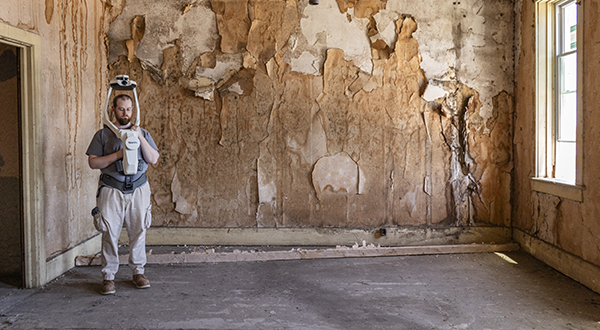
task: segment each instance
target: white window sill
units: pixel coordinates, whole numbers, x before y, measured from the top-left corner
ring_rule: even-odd
[[[531,189],[535,191],[553,195],[564,198],[580,202],[583,202],[583,192],[584,188],[583,186],[573,185],[561,182],[556,180],[545,178],[531,178]]]

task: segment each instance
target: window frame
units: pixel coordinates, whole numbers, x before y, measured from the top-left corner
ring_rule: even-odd
[[[577,108],[575,184],[571,184],[552,177],[552,169],[556,155],[557,113],[557,91],[558,71],[556,57],[558,44],[557,40],[558,8],[571,0],[536,0],[536,119],[536,146],[535,174],[531,181],[532,190],[550,194],[577,201],[583,201],[583,110],[584,105],[583,100],[583,50],[584,46],[583,37],[583,0],[573,0],[577,6]]]

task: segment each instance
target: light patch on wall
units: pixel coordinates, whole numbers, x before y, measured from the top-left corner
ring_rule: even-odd
[[[240,82],[235,82],[237,83],[232,84],[227,90],[231,92],[236,93],[240,95],[244,94],[243,93],[243,91],[239,83]]]
[[[189,81],[188,88],[195,91],[197,96],[201,97],[208,100],[212,100],[214,91],[215,89],[220,87],[238,72],[242,68],[244,57],[243,59],[243,54],[225,54],[217,57],[217,62],[214,68],[196,67],[195,79]]]
[[[345,15],[341,13],[335,0],[322,0],[319,6],[307,6],[304,10],[304,17],[300,22],[301,32],[307,41],[309,47],[316,49],[320,55],[319,60],[319,68],[325,60],[327,50],[333,48],[343,49],[346,60],[352,60],[357,67],[366,72],[371,73],[373,66],[369,39],[367,36],[367,26],[370,19],[365,19],[353,18],[350,22]],[[293,71],[303,72],[301,71],[291,63]],[[338,33],[331,33],[335,31]]]
[[[431,102],[439,98],[445,98],[448,94],[444,89],[438,86],[434,85],[430,83],[431,84],[428,84],[426,89],[422,97],[427,101]]]
[[[214,68],[196,67],[196,77],[203,77],[211,79],[216,82],[220,80],[227,75],[227,72],[232,70],[237,72],[242,68],[243,58],[243,54],[225,54],[217,57],[217,62]]]
[[[381,38],[388,46],[393,48],[395,44],[397,39],[396,22],[400,16],[395,12],[387,10],[382,10],[373,16],[377,24],[377,29]]]
[[[299,136],[294,136],[291,131],[288,134],[287,139],[287,144],[290,149],[294,151],[299,151],[305,163],[313,165],[318,160],[327,155],[327,137],[322,123],[322,119],[318,112],[319,108],[317,104],[315,104],[312,109],[312,117],[310,129],[307,137]]]
[[[110,41],[109,56],[109,63],[115,62],[120,55],[127,55],[127,50],[124,44],[126,40],[132,39],[130,25],[134,17],[139,15],[146,17],[146,34],[140,42],[136,55],[140,60],[157,68],[161,66],[163,59],[163,50],[172,46],[175,40],[179,39],[182,43],[182,68],[185,72],[193,61],[203,53],[214,51],[218,37],[215,13],[210,9],[210,5],[207,0],[198,1],[196,6],[191,7],[184,13],[179,3],[175,1],[155,2],[150,3],[140,0],[128,0],[124,10],[111,25],[107,35]]]
[[[259,197],[256,218],[257,227],[273,226],[276,222],[275,213],[277,201],[277,187],[275,183],[277,179],[277,166],[276,161],[273,156],[270,155],[268,149],[265,144],[262,144],[260,148],[261,154],[257,162],[258,199]]]
[[[320,74],[320,70],[319,66],[321,65],[323,61],[313,55],[309,52],[305,51],[297,58],[291,60],[291,65],[294,71],[307,74],[318,75]]]
[[[315,165],[312,174],[313,185],[319,200],[322,200],[325,195],[330,194],[359,194],[366,181],[359,168],[357,163],[344,152],[335,155],[321,158]]]
[[[176,168],[171,185],[172,199],[173,204],[174,203],[175,207],[175,211],[181,214],[192,214],[192,208],[186,199],[182,195],[182,190],[181,183],[177,174],[177,170]]]
[[[496,2],[477,0],[468,0],[441,2],[437,0],[422,0],[417,7],[413,2],[401,0],[389,0],[385,9],[381,13],[392,11],[396,13],[410,13],[419,23],[419,27],[413,36],[419,40],[420,52],[423,60],[421,66],[428,78],[446,81],[457,80],[469,86],[477,86],[482,103],[481,116],[485,124],[492,116],[493,112],[492,98],[503,90],[512,93],[513,87],[513,39],[509,27],[513,25],[513,7]]]
[[[413,217],[414,214],[417,209],[416,196],[416,192],[414,191],[410,191],[406,193],[402,199],[404,201],[406,208],[408,211],[410,217]]]

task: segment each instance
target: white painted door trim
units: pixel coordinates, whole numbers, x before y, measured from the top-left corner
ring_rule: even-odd
[[[44,214],[43,137],[41,99],[41,71],[40,67],[41,57],[41,39],[38,35],[0,22],[0,42],[18,47],[20,51],[21,85],[21,127],[22,137],[21,141],[22,167],[23,232],[24,272],[23,285],[28,288],[40,286],[46,283],[45,223]]]

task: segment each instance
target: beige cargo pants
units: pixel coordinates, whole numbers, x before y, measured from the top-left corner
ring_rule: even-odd
[[[144,274],[144,267],[146,263],[145,238],[146,230],[151,224],[151,212],[150,189],[149,182],[137,188],[132,194],[123,194],[120,190],[109,187],[103,187],[100,191],[97,201],[99,212],[94,221],[96,227],[102,234],[102,272],[104,280],[114,280],[119,267],[118,242],[121,231],[124,225],[127,231],[129,240],[129,266],[134,274]]]

